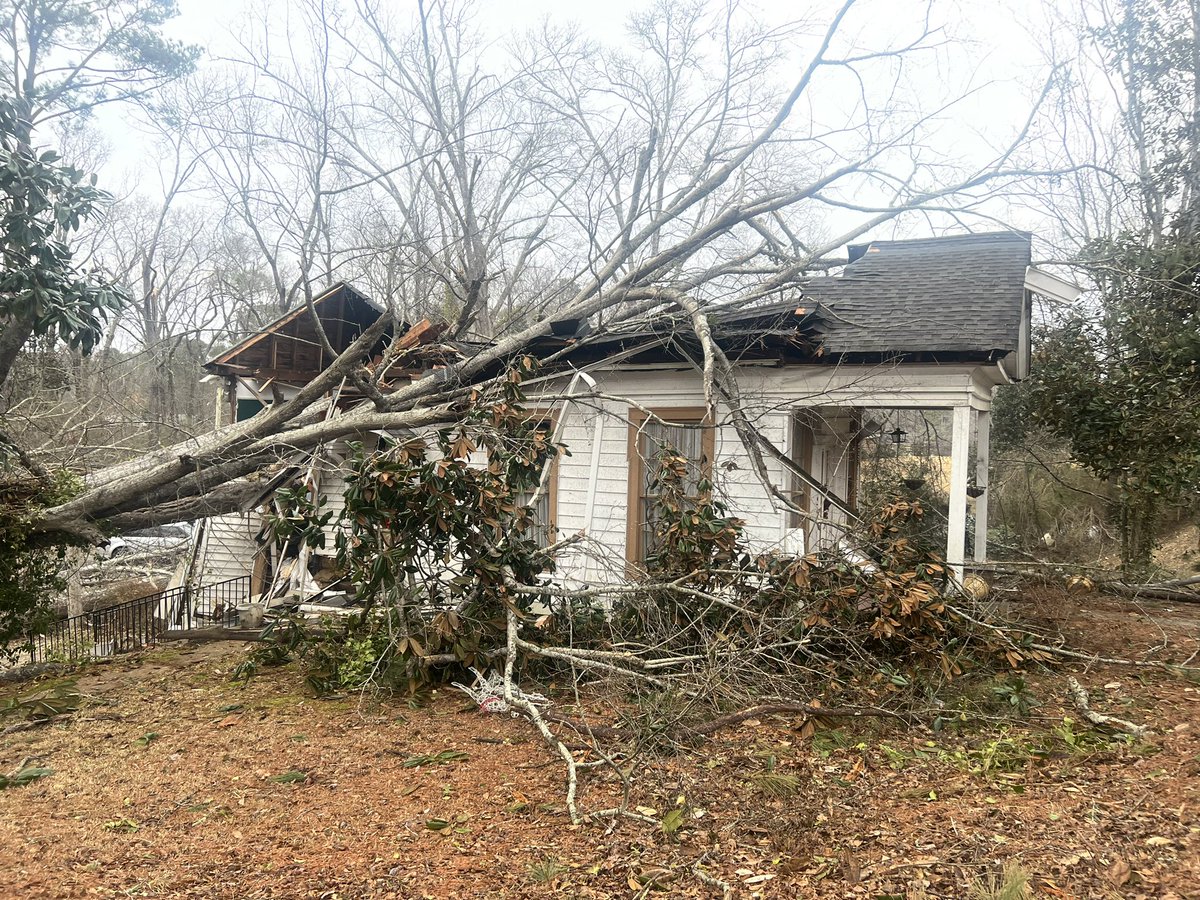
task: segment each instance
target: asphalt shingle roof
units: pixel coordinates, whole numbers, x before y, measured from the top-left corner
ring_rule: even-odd
[[[1031,235],[1019,232],[998,232],[902,241],[877,241],[851,248],[852,262],[837,276],[811,279],[802,286],[803,296],[816,304],[817,331],[825,354],[926,353],[1012,351],[1018,349],[1026,270],[1031,261]]]

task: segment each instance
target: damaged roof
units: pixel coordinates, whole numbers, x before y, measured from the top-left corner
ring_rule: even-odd
[[[983,353],[1016,351],[1019,344],[1022,318],[1026,315],[1025,278],[1031,259],[1031,235],[1023,232],[998,232],[913,240],[879,241],[850,247],[850,262],[839,276],[813,278],[800,287],[804,298],[815,306],[820,346],[825,354]]]
[[[203,368],[214,374],[252,374],[264,373],[274,376],[293,374],[304,381],[331,362],[322,346],[306,304],[302,303],[248,337],[204,363]],[[371,299],[347,284],[338,282],[313,298],[312,305],[335,352],[342,352],[383,313],[383,309]]]
[[[911,240],[879,241],[849,247],[850,261],[839,275],[808,278],[781,301],[749,307],[734,304],[710,306],[704,310],[714,339],[731,358],[769,360],[787,363],[896,359],[922,360],[995,359],[1020,348],[1023,320],[1029,316],[1025,280],[1031,257],[1031,235],[1020,232],[997,232]],[[700,348],[687,314],[678,309],[590,334],[581,341],[580,354],[595,359],[625,351],[624,360],[635,363],[699,358]],[[631,356],[627,353],[640,345],[643,349]]]
[[[877,241],[849,247],[849,261],[840,274],[804,279],[781,300],[770,304],[710,306],[704,310],[714,339],[732,359],[770,361],[787,364],[885,359],[919,361],[994,359],[1019,350],[1029,315],[1025,277],[1031,261],[1031,234],[1011,231],[909,240]],[[582,320],[553,320],[551,332],[533,341],[529,350],[544,357],[563,352],[574,361],[633,363],[698,360],[702,353],[688,315],[678,308],[634,321],[594,329]],[[208,371],[224,375],[246,375],[302,383],[329,364],[303,305],[204,365]],[[417,378],[487,345],[443,340],[445,326],[424,321],[412,326],[399,322],[371,354],[373,363],[382,363],[383,345],[394,341],[401,352],[388,366],[387,380]],[[336,284],[313,301],[334,350],[341,353],[382,312],[379,306],[347,284]]]

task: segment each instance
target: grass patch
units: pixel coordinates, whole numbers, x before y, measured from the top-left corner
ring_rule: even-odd
[[[1029,885],[1030,875],[1017,863],[1007,863],[1002,874],[989,876],[986,880],[978,880],[969,887],[968,894],[969,900],[1025,900],[1030,897]]]
[[[1122,750],[1144,753],[1152,749],[1147,745],[1137,745],[1126,735],[1108,736],[1092,730],[1076,731],[1074,720],[1067,718],[1047,731],[1028,734],[1011,734],[1005,729],[996,737],[957,747],[942,745],[932,741],[911,749],[901,749],[882,743],[878,748],[893,770],[904,770],[910,763],[930,761],[952,765],[973,775],[992,780],[1013,782],[1030,765],[1061,757],[1085,757],[1099,752]]]
[[[529,864],[529,876],[534,883],[547,884],[554,882],[568,871],[568,867],[563,865],[554,857],[547,857]]]

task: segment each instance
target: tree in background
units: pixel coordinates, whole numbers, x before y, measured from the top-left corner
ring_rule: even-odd
[[[104,197],[71,166],[58,166],[58,153],[35,153],[37,127],[55,120],[84,118],[99,105],[143,96],[191,68],[199,52],[162,37],[160,27],[177,13],[174,0],[99,0],[95,2],[60,0],[9,1],[0,19],[0,82],[4,87],[3,128],[4,154],[8,163],[4,196],[6,220],[0,356],[0,384],[4,383],[18,354],[32,336],[48,334],[52,328],[68,343],[90,350],[99,336],[103,310],[115,309],[114,295],[95,279],[82,277],[70,261],[71,253],[64,238],[93,213]]]
[[[84,117],[97,107],[109,103],[143,99],[161,86],[192,69],[200,50],[163,37],[161,27],[179,13],[173,0],[5,0],[0,25],[0,82],[21,114],[25,141],[41,125],[57,119]]]
[[[32,335],[56,338],[87,353],[98,343],[108,316],[120,306],[123,297],[108,280],[95,273],[82,271],[74,260],[69,238],[107,197],[95,187],[95,179],[70,166],[61,165],[55,151],[35,152],[24,139],[27,132],[12,102],[0,98],[0,323],[0,384],[6,379],[18,354]]]
[[[109,316],[124,303],[124,296],[111,282],[95,273],[82,270],[74,260],[69,238],[106,198],[95,186],[95,178],[61,164],[55,152],[31,150],[13,103],[0,99],[0,324],[0,379],[7,379],[16,358],[32,335],[50,342],[60,340],[87,354],[97,345]],[[29,527],[41,509],[70,498],[74,480],[64,471],[51,471],[0,428],[0,646],[30,631],[45,619],[53,592],[62,588],[61,567],[69,540],[28,541]]]
[[[0,387],[8,388],[15,362],[34,343],[50,348],[60,342],[86,356],[100,343],[107,322],[126,302],[125,294],[105,274],[82,267],[72,242],[86,221],[95,218],[110,197],[96,188],[96,178],[62,162],[59,153],[39,147],[39,126],[78,122],[103,103],[140,98],[190,68],[199,53],[162,37],[160,27],[177,12],[173,0],[25,0],[5,3],[0,18],[0,286]],[[44,507],[62,502],[74,493],[75,479],[63,470],[51,468],[9,434],[8,403],[0,441],[0,640],[28,631],[41,617],[60,581],[62,556],[71,539],[29,540],[29,525]]]
[[[1098,291],[1099,310],[1073,310],[1043,335],[1028,399],[1032,422],[1044,425],[1068,443],[1074,459],[1113,486],[1124,567],[1133,574],[1144,573],[1150,564],[1163,508],[1194,496],[1200,484],[1200,324],[1198,317],[1200,250],[1193,243],[1170,241],[1156,247],[1133,235],[1123,235],[1114,241],[1092,244],[1085,259]]]
[[[1073,109],[1091,148],[1105,151],[1076,179],[1074,208],[1067,214],[1083,247],[1076,260],[1094,288],[1094,303],[1054,315],[1041,337],[1034,374],[1021,401],[1032,424],[1043,426],[1067,444],[1075,460],[1112,485],[1125,569],[1138,574],[1149,567],[1164,507],[1194,498],[1200,483],[1200,92],[1200,0],[1130,0],[1113,8],[1104,3],[1089,10],[1093,19],[1087,35],[1105,63],[1110,88],[1119,99],[1119,115],[1106,127],[1094,117],[1095,107]]]

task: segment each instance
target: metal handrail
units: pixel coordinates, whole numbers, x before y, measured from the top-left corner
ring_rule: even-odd
[[[250,576],[245,575],[197,588],[176,587],[102,609],[60,620],[44,633],[28,636],[31,662],[58,660],[65,661],[105,657],[142,648],[155,643],[166,631],[189,630],[201,621],[213,624],[234,625],[238,624],[238,604],[250,599]]]

